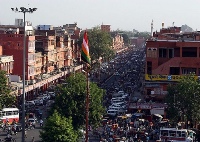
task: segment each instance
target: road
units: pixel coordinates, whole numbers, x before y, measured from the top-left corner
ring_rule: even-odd
[[[25,141],[28,142],[32,142],[33,136],[35,138],[35,142],[39,142],[41,139],[39,137],[39,132],[41,129],[39,125],[40,124],[36,124],[36,128],[31,130],[28,130],[27,133],[27,138],[25,138]],[[22,140],[22,132],[18,132],[17,135],[15,135],[11,136],[15,139],[16,139],[16,142],[21,142]],[[7,136],[6,132],[1,132],[0,134],[0,138],[3,139]]]
[[[124,85],[120,84],[118,81],[123,79],[125,83],[127,81],[129,77],[123,76],[128,73],[126,72],[130,69],[133,69],[133,66],[128,64],[129,59],[130,61],[129,56],[133,53],[129,52],[131,53],[127,53],[127,57],[124,57],[124,62],[114,62],[113,64],[109,64],[109,72],[103,73],[100,74],[100,86],[101,84],[102,88],[113,87],[115,86],[116,88],[123,89]],[[41,129],[39,126],[39,124],[36,124],[36,128],[32,130],[28,130],[27,133],[27,138],[25,138],[25,141],[28,142],[32,142],[32,138],[34,137],[35,138],[35,142],[38,142],[42,140],[39,137],[39,132]],[[89,133],[89,141],[92,142],[99,142],[99,139],[96,137],[92,136],[92,132],[90,130]],[[22,134],[21,132],[18,132],[18,134],[13,136],[16,140],[16,142],[21,142],[21,138]],[[43,110],[43,121],[46,116],[47,116],[45,107],[40,108]],[[136,96],[140,97],[142,93],[135,91],[134,90],[133,95]],[[6,133],[5,132],[1,132],[3,133],[0,133],[0,138],[3,139],[6,137]],[[113,75],[113,73],[119,72],[119,75]],[[118,56],[123,56],[123,54],[122,54]],[[101,127],[99,131],[102,131]],[[114,68],[112,68],[113,66],[114,64]],[[138,74],[135,76],[139,76]],[[82,140],[79,141],[83,141],[83,138]]]
[[[35,140],[35,142],[40,142],[41,140],[40,136],[39,138],[40,132],[42,130],[40,126],[39,127],[39,122],[37,122],[36,125],[35,129],[27,130],[27,138],[25,138],[25,142],[32,142],[33,136]],[[18,132],[17,135],[15,135],[11,136],[15,139],[16,139],[16,142],[21,142],[22,140],[22,132]],[[45,109],[48,109],[44,106],[43,106],[38,107],[42,110],[43,114],[43,119],[44,121],[47,115],[47,110]],[[6,137],[6,132],[1,132],[0,134],[0,138],[3,139]]]

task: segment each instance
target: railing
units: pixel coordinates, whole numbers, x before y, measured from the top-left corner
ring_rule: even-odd
[[[47,77],[49,78],[44,78],[44,79],[36,83],[34,83],[31,85],[27,85],[25,88],[25,92],[28,92],[35,89],[36,88],[43,86],[45,84],[49,83],[70,73],[81,69],[83,68],[83,65],[79,65],[79,66],[74,67],[74,69],[72,68],[68,70],[64,71],[62,71],[59,73],[55,75],[51,76]],[[19,92],[19,94],[22,94],[23,89],[20,89]]]

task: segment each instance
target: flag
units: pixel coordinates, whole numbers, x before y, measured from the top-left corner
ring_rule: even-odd
[[[82,48],[81,55],[82,62],[83,60],[84,62],[89,64],[90,66],[91,62],[90,55],[89,54],[89,50],[88,41],[87,32],[85,31],[83,38]]]

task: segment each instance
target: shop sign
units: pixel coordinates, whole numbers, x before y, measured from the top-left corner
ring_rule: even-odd
[[[187,76],[183,75],[151,75],[145,74],[145,80],[148,81],[179,81],[185,77]],[[198,76],[194,76],[195,79],[198,79]]]

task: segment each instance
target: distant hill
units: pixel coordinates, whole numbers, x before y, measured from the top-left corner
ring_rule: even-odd
[[[192,28],[185,24],[186,25],[182,25],[181,27],[181,31],[184,32],[193,32],[194,30]]]

